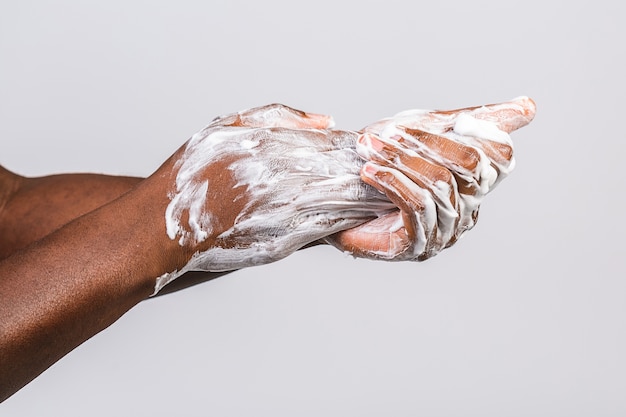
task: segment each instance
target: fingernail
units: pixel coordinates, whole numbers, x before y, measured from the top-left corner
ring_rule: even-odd
[[[378,170],[374,165],[370,163],[367,163],[363,165],[362,169],[362,173],[367,176],[372,177],[374,177]]]
[[[331,128],[335,126],[335,124],[334,120],[331,116],[322,114],[310,113],[306,113],[306,118],[311,120],[315,122],[317,125],[323,128]]]
[[[383,151],[384,147],[384,143],[379,140],[375,135],[369,133],[365,133],[358,138],[358,143],[364,146],[375,151],[379,152]]]

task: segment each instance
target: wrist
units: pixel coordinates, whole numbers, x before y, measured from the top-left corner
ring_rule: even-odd
[[[168,234],[167,208],[171,201],[170,197],[172,185],[168,174],[163,174],[161,169],[140,184],[130,193],[126,197],[134,208],[130,211],[140,213],[137,223],[138,233],[138,239],[145,243],[150,248],[141,255],[149,262],[146,266],[152,290],[150,295],[154,295],[164,286],[186,272],[185,268],[196,253],[211,247],[214,241],[212,235],[200,245],[181,241],[178,236],[173,237]]]

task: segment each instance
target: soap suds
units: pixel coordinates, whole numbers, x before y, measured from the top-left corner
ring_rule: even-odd
[[[422,158],[456,173],[451,182],[431,180],[427,175],[404,165],[398,156],[390,163],[397,168],[378,167],[395,177],[421,204],[414,212],[416,238],[409,254],[402,240],[390,239],[388,250],[371,254],[382,259],[423,259],[434,255],[474,226],[481,201],[514,167],[514,161],[503,158],[497,161],[487,157],[485,140],[512,147],[510,136],[498,124],[500,119],[493,115],[495,106],[477,108],[459,113],[422,110],[409,110],[368,126],[357,143],[357,132],[298,128],[305,116],[333,126],[332,118],[320,115],[307,115],[275,105],[267,107],[266,113],[249,111],[217,118],[209,126],[192,136],[175,166],[177,170],[175,183],[165,215],[167,235],[182,246],[199,244],[210,238],[216,242],[208,250],[198,251],[182,269],[162,275],[156,280],[155,294],[167,283],[188,271],[225,271],[267,263],[283,258],[307,243],[339,231],[358,226],[375,234],[381,234],[380,226],[384,225],[390,235],[401,233],[405,226],[402,214],[384,195],[360,179],[361,166],[374,157],[383,158],[380,147],[367,139],[367,134],[373,134],[384,143],[412,158]],[[478,162],[469,169],[449,159],[436,147],[410,133],[421,131],[444,138],[473,150]],[[207,197],[222,194],[233,200],[246,202],[235,216],[233,224],[215,236],[213,217]],[[226,159],[230,161],[221,175],[228,175],[240,193],[212,188],[210,177],[205,179],[207,168]],[[525,108],[529,99],[522,97],[495,109],[503,114]],[[509,118],[514,127],[530,121],[521,116],[517,119]],[[462,181],[472,193],[459,193],[458,181]],[[400,171],[409,172],[425,186],[419,186]],[[268,124],[262,128],[245,127],[247,123]]]
[[[356,150],[365,160],[386,159],[382,147],[366,135],[373,134],[383,145],[414,158],[423,158],[446,168],[457,176],[451,185],[442,181],[433,182],[427,176],[404,165],[397,156],[392,162],[400,171],[409,172],[431,192],[427,193],[413,182],[402,178],[398,171],[392,172],[424,205],[419,213],[415,213],[417,238],[411,254],[394,252],[398,247],[390,247],[387,253],[374,253],[384,259],[420,259],[432,256],[460,237],[475,225],[479,208],[484,198],[515,166],[515,158],[489,158],[485,151],[490,145],[488,141],[507,146],[512,150],[512,142],[508,133],[499,127],[517,128],[528,123],[534,115],[534,103],[526,97],[520,97],[508,103],[479,107],[458,112],[443,112],[424,110],[408,110],[368,126],[365,133],[357,143]],[[478,157],[475,166],[470,169],[451,160],[434,141],[422,140],[419,134],[432,134],[472,150]],[[460,180],[473,192],[459,193],[457,189]],[[459,196],[454,206],[450,200],[451,191]],[[508,125],[498,126],[504,119]],[[390,233],[395,232],[398,228],[390,228]],[[430,246],[423,244],[427,239]]]
[[[175,166],[178,170],[175,183],[165,215],[167,233],[170,239],[177,239],[181,246],[196,245],[210,238],[215,242],[210,249],[197,252],[184,268],[164,275],[157,280],[155,293],[169,282],[187,271],[226,271],[271,262],[283,258],[311,241],[361,224],[396,208],[381,193],[360,180],[360,169],[364,162],[354,150],[357,133],[353,132],[310,129],[252,128],[237,126],[223,126],[218,122],[231,119],[221,118],[211,124],[190,139]],[[245,203],[238,213],[233,213],[234,223],[216,236],[209,196],[220,196]],[[221,175],[232,179],[233,190],[212,189],[211,178],[205,178],[211,164],[229,160]]]

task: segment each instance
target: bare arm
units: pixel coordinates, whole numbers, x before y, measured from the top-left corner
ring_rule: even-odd
[[[345,151],[333,142],[337,134],[314,129],[320,121],[300,113],[288,111],[285,123],[288,127],[254,128],[245,123],[263,124],[267,121],[231,120],[232,127],[215,126],[218,132],[227,131],[226,153],[217,154],[201,149],[194,154],[200,162],[196,175],[201,184],[211,180],[211,190],[200,196],[203,206],[184,200],[185,190],[178,187],[177,176],[184,164],[189,144],[178,151],[146,180],[96,176],[68,175],[27,180],[2,169],[2,247],[5,258],[0,264],[0,401],[6,399],[78,345],[111,324],[136,304],[153,294],[159,277],[182,275],[186,270],[223,268],[220,260],[227,260],[228,270],[274,260],[326,235],[367,220],[369,211],[350,211],[352,218],[344,219],[342,205],[358,206],[360,196],[358,170],[340,179],[327,195],[333,203],[328,208],[325,197],[304,201],[319,205],[314,208],[334,217],[328,222],[316,212],[303,216],[299,225],[292,225],[293,217],[308,206],[297,206],[290,201],[294,191],[335,178],[327,169],[354,169],[350,161],[335,163],[336,155],[359,159],[349,150]],[[316,166],[300,173],[300,168],[276,167],[276,174],[286,174],[291,186],[286,188],[280,183],[248,183],[240,185],[236,170],[224,169],[239,161],[243,170],[257,162],[272,164],[278,160],[289,161],[291,153],[305,150]],[[252,227],[226,238],[219,238],[224,231],[233,229],[238,218],[255,219],[273,209],[278,213],[258,228]],[[173,237],[165,224],[173,196],[178,191],[183,192],[176,212],[168,215],[182,226]],[[211,223],[201,223],[202,239],[187,234],[187,227],[193,227],[197,209],[203,211]],[[188,268],[197,254],[213,250],[233,252],[234,256],[203,258],[203,264]],[[260,260],[245,256],[259,242],[267,246],[267,255]],[[253,153],[245,140],[261,140]],[[274,242],[267,234],[282,231]],[[297,130],[302,118],[305,130]],[[260,160],[256,155],[257,149],[264,155]],[[318,224],[313,232],[306,227]]]
[[[164,246],[168,243],[161,238],[164,232],[158,204],[154,204],[154,194],[139,186],[134,192],[73,221],[25,249],[16,253],[0,262],[0,381],[0,400],[4,400],[82,342],[108,326],[134,305],[149,296],[153,290],[155,277],[172,267],[172,260],[156,255],[171,252]]]
[[[92,174],[66,174],[32,178],[23,177],[0,167],[0,260],[49,234],[70,221],[110,202],[127,192],[142,180],[141,178]]]
[[[143,179],[138,177],[116,176],[97,174],[67,174],[28,178],[13,173],[0,166],[0,260],[5,258],[39,240],[73,220],[114,200],[129,191]],[[160,291],[158,295],[163,295],[223,276],[230,271],[220,273],[202,272],[189,272]]]
[[[3,255],[11,254],[0,263],[0,401],[7,398],[75,347],[115,321],[129,309],[187,271],[224,271],[271,262],[326,236],[336,236],[328,241],[359,256],[388,259],[420,259],[451,243],[466,227],[451,215],[452,222],[430,229],[423,227],[425,215],[421,198],[428,198],[431,171],[422,172],[411,145],[420,142],[420,136],[385,135],[374,128],[357,142],[366,148],[360,158],[355,152],[357,132],[331,130],[329,118],[274,105],[220,118],[195,135],[151,176],[145,180],[92,176],[59,176],[28,180],[2,170],[0,177],[0,227],[7,238],[0,243]],[[474,201],[484,196],[461,182],[450,196],[452,208],[462,190]],[[439,150],[445,162],[460,147]],[[447,168],[453,177],[464,179],[454,164]],[[371,170],[373,163],[385,165],[386,172]],[[400,184],[394,180],[406,174],[409,178]],[[482,176],[474,178],[480,186]]]

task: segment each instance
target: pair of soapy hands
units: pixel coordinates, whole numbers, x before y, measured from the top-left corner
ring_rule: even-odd
[[[187,265],[168,274],[165,283],[189,270],[223,271],[271,262],[283,258],[303,246],[320,239],[358,257],[389,260],[424,260],[456,242],[461,235],[475,224],[481,199],[514,167],[513,149],[508,133],[528,124],[535,115],[535,103],[525,96],[505,103],[447,111],[408,111],[372,124],[358,132],[333,129],[332,117],[300,111],[275,104],[220,117],[196,134],[174,155],[170,173],[169,203],[165,215],[168,236],[191,254]]]

